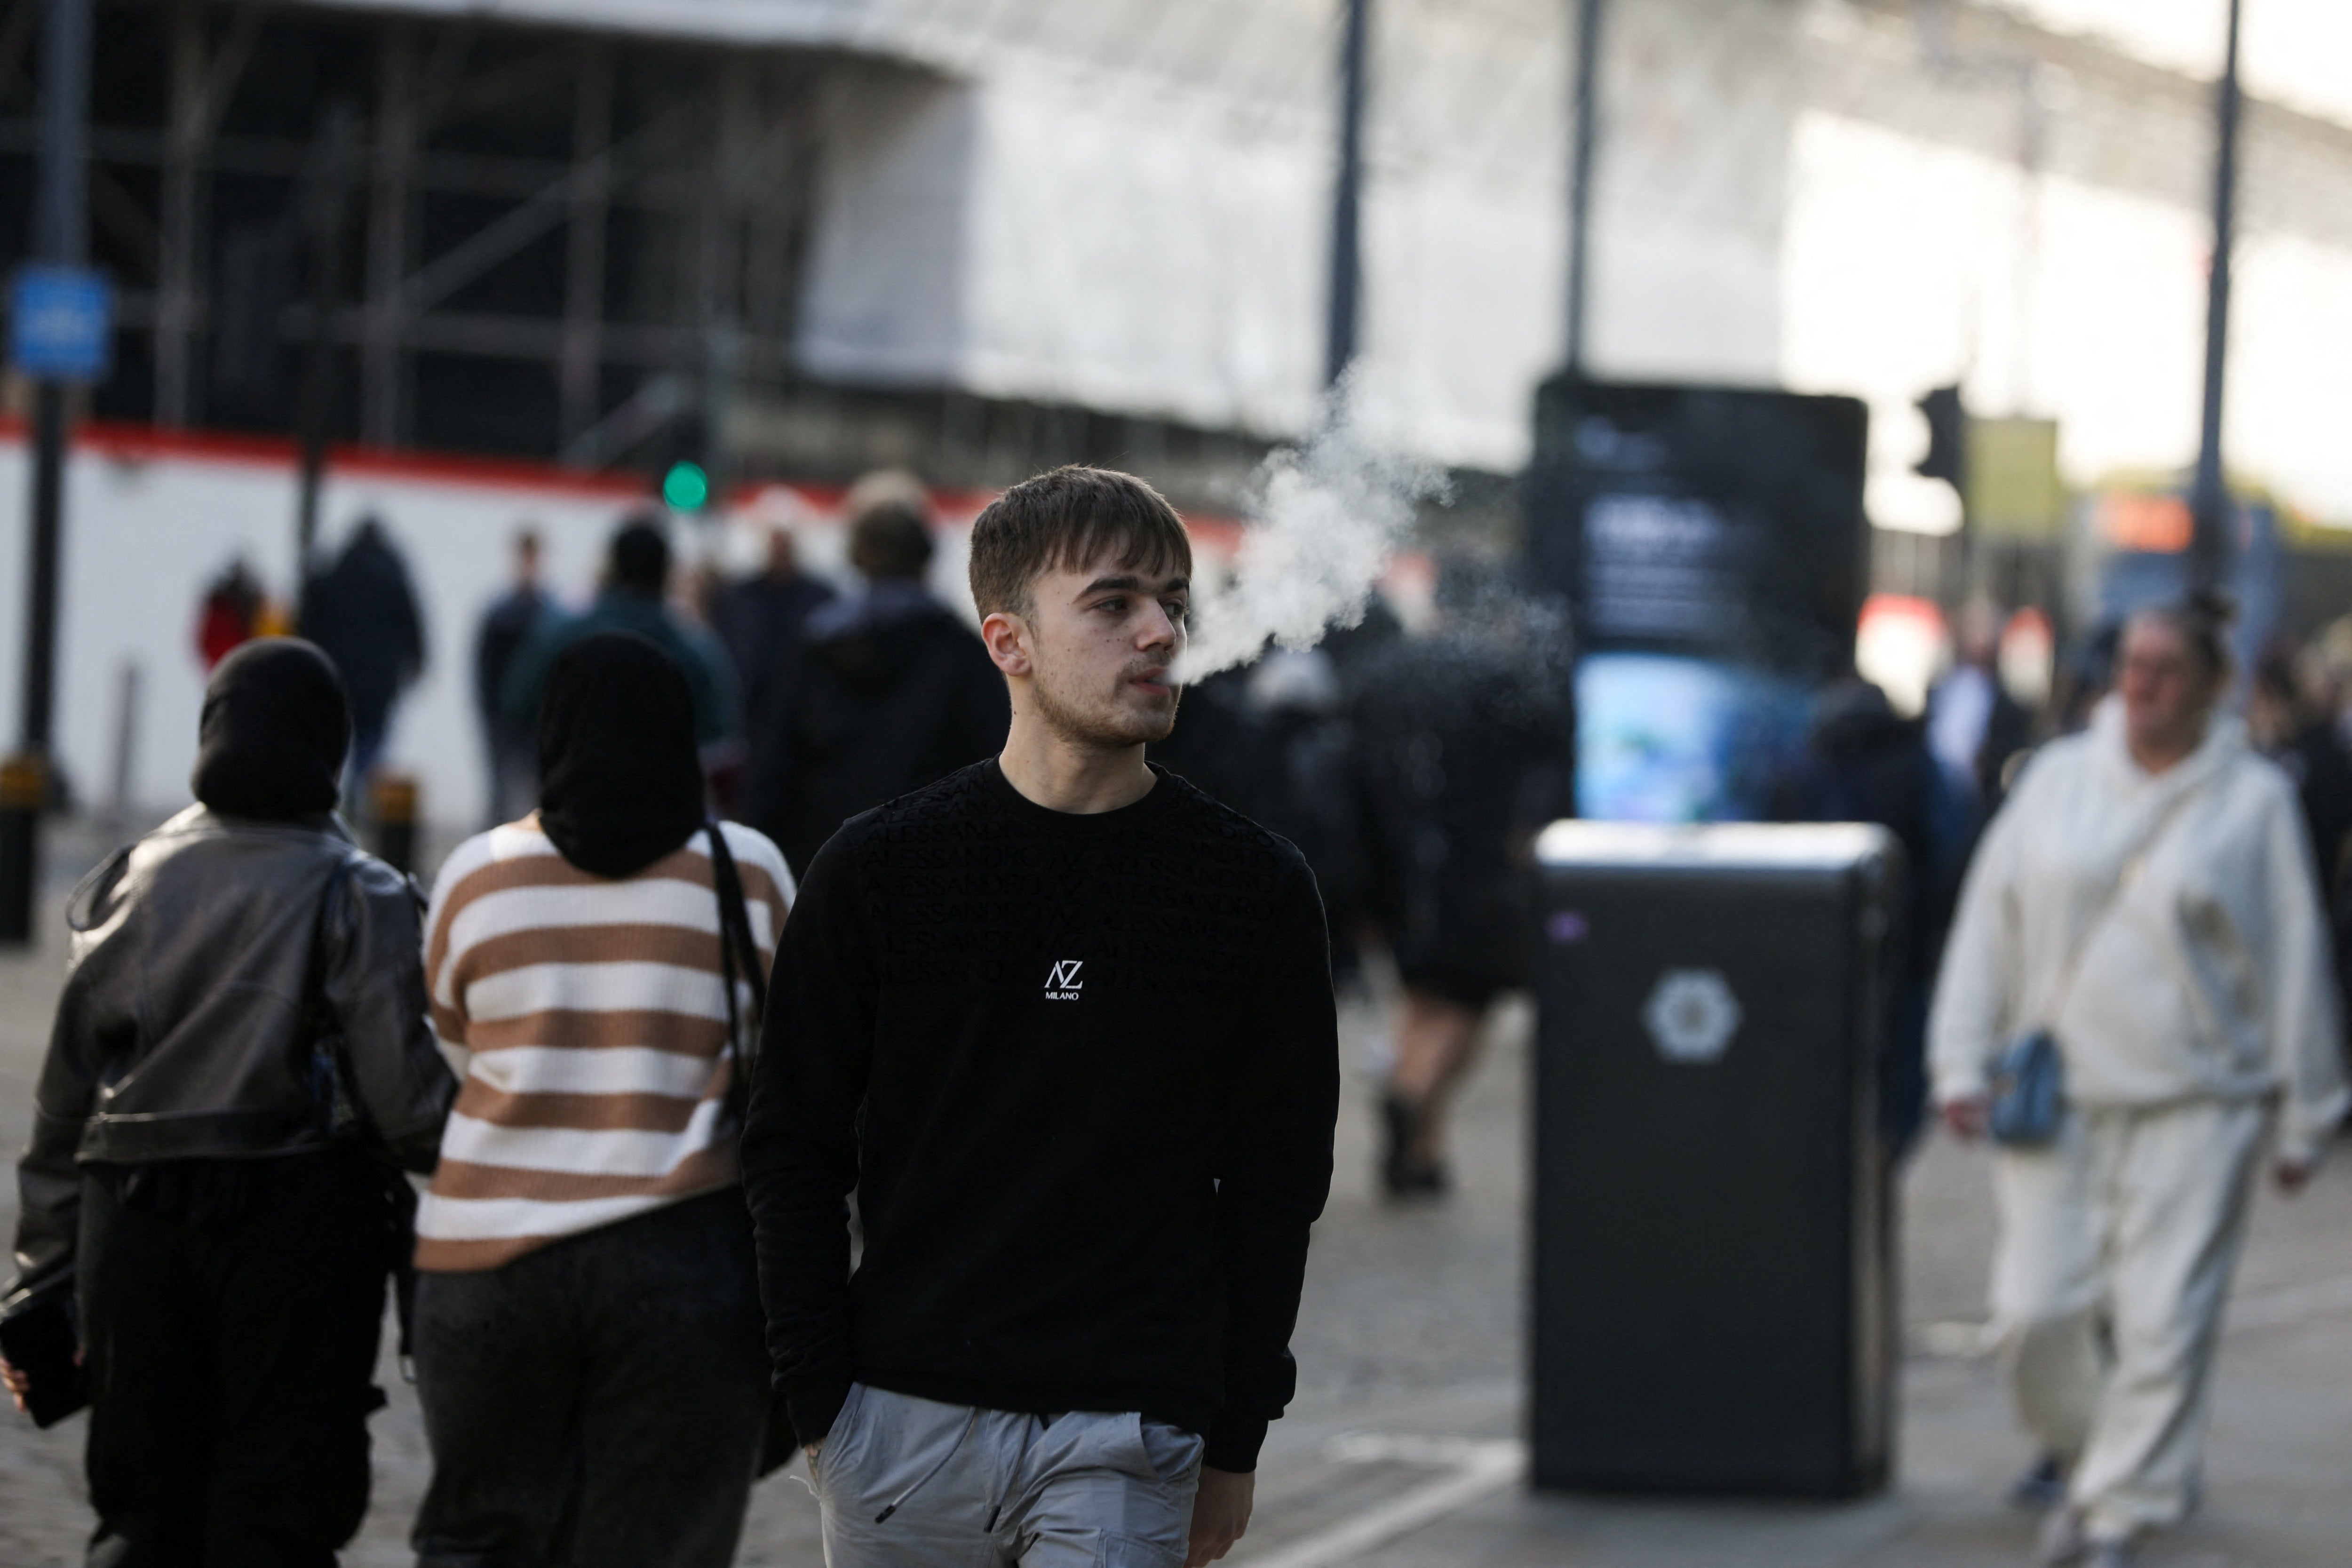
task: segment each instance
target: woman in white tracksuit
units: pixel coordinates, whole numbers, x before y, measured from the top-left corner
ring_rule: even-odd
[[[2247,747],[2240,722],[2214,710],[2229,679],[2224,608],[2197,601],[2134,616],[2122,641],[2117,691],[2099,706],[2089,732],[2052,743],[2031,763],[1983,841],[1964,888],[1930,1023],[1936,1099],[1952,1131],[1973,1139],[1987,1128],[1989,1067],[2020,1033],[2049,1027],[2064,1063],[2064,1116],[2051,1143],[1998,1149],[1993,1174],[2000,1227],[1991,1289],[1994,1326],[2021,1418],[2064,1478],[2064,1492],[2042,1532],[2042,1561],[2123,1568],[2142,1531],[2179,1521],[2193,1505],[2217,1332],[2266,1137],[2282,1189],[2300,1187],[2346,1107],[2326,942],[2296,795],[2285,776]]]

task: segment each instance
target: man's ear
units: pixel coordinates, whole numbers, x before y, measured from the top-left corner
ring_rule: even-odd
[[[986,616],[980,626],[981,636],[992,659],[1001,672],[1009,677],[1024,678],[1032,673],[1033,647],[1030,630],[1022,617],[1008,611],[997,611]]]

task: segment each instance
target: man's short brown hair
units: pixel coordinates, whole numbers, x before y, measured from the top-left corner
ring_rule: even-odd
[[[1034,584],[1048,571],[1085,566],[1115,549],[1120,570],[1191,574],[1191,544],[1179,513],[1154,488],[1130,474],[1072,464],[1035,477],[1009,489],[980,514],[971,531],[969,578],[975,604],[982,616],[1003,611],[1023,616],[1032,612]]]

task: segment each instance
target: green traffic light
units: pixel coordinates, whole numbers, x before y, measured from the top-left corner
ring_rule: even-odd
[[[707,504],[710,494],[709,476],[696,463],[681,461],[669,469],[663,481],[662,493],[665,501],[675,510],[682,511],[698,510]]]

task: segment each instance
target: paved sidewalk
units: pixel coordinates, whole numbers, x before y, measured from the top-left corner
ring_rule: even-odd
[[[1366,1197],[1368,1104],[1361,1081],[1352,1081],[1341,1146],[1341,1187],[1318,1242],[1297,1348],[1307,1387],[1268,1446],[1258,1529],[1231,1561],[1246,1568],[1459,1568],[1471,1564],[1573,1564],[1585,1568],[1986,1568],[2028,1563],[2033,1524],[2000,1500],[2027,1451],[2011,1426],[1993,1364],[1977,1348],[1992,1226],[1984,1156],[1939,1140],[1927,1146],[1905,1180],[1904,1307],[1906,1330],[1897,1487],[1884,1499],[1841,1506],[1634,1501],[1534,1496],[1515,1479],[1521,1407],[1517,1320],[1523,1272],[1525,1033],[1520,1020],[1504,1031],[1465,1105],[1465,1186],[1450,1211],[1387,1215]],[[2342,1150],[2308,1193],[2290,1202],[2264,1193],[2231,1312],[2201,1515],[2145,1553],[2148,1568],[2344,1568],[2352,1563],[2352,1150]],[[1377,1544],[1347,1542],[1350,1527],[1381,1511],[1418,1519],[1417,1495],[1443,1510]],[[1355,1388],[1332,1377],[1331,1362],[1388,1357],[1389,1377]],[[1507,1301],[1513,1331],[1498,1344],[1491,1309]],[[1423,1376],[1451,1358],[1454,1382]]]
[[[1991,1229],[1981,1159],[1944,1144],[1931,1145],[1906,1183],[1905,1316],[1911,1352],[1905,1370],[1899,1488],[1886,1499],[1839,1508],[1607,1502],[1529,1497],[1515,1481],[1525,1285],[1526,1010],[1502,1017],[1463,1103],[1455,1155],[1460,1189],[1446,1205],[1391,1210],[1371,1192],[1369,1079],[1360,1064],[1379,1015],[1356,1007],[1346,1016],[1348,1076],[1335,1196],[1317,1236],[1297,1346],[1302,1389],[1290,1416],[1276,1426],[1260,1473],[1256,1527],[1230,1561],[1243,1568],[1454,1568],[1466,1564],[1575,1564],[1584,1568],[1990,1568],[2024,1563],[2031,1525],[2000,1506],[2000,1490],[2025,1454],[2008,1422],[1990,1363],[1970,1353]],[[2149,1568],[2347,1568],[2352,1549],[2352,1157],[2332,1165],[2303,1200],[2261,1204],[2223,1360],[2204,1515],[2148,1557]],[[78,1562],[89,1522],[79,1475],[80,1418],[46,1435],[0,1414],[0,1565],[56,1568]],[[366,1565],[407,1563],[404,1533],[430,1468],[413,1394],[385,1366],[391,1406],[373,1422],[378,1478],[369,1520],[345,1561]],[[34,956],[0,958],[0,1148],[20,1145],[56,988],[58,945]],[[813,1566],[820,1562],[814,1506],[794,1468],[757,1490],[741,1563]],[[0,1184],[0,1225],[14,1228],[14,1179]]]

